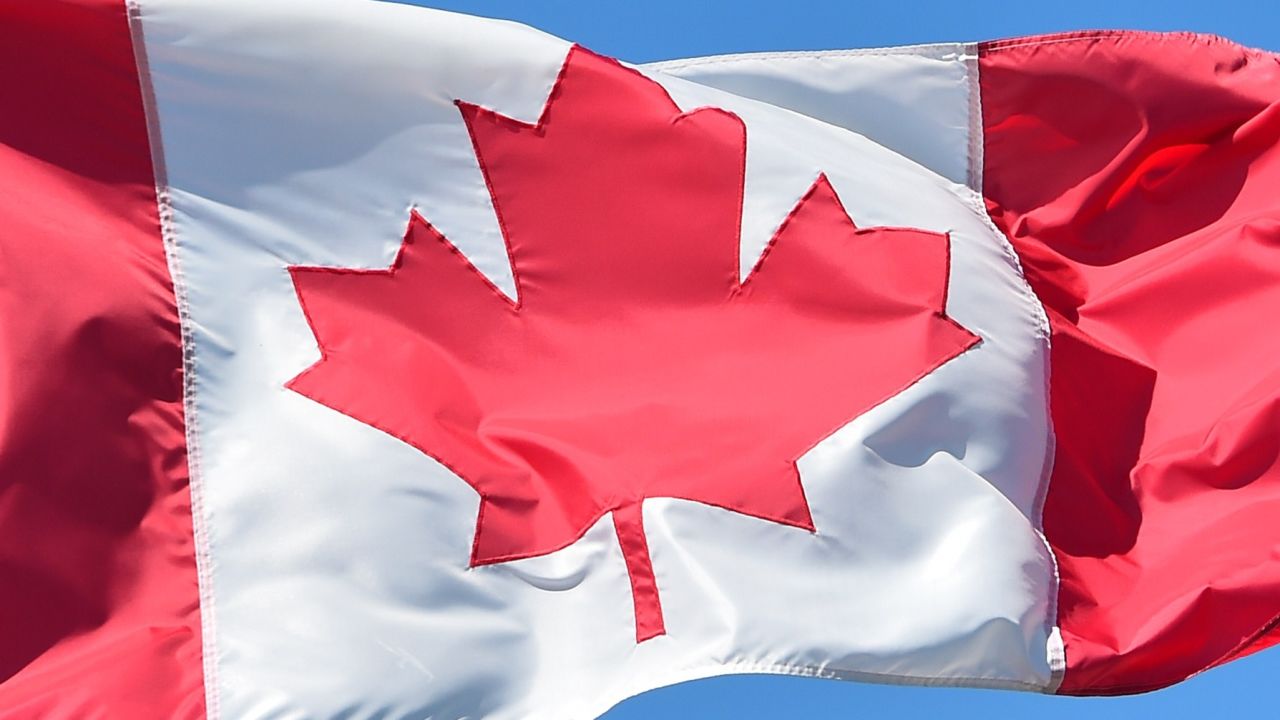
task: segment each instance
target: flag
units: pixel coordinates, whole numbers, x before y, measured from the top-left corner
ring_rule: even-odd
[[[1083,694],[1132,693],[1162,687],[1280,640],[1278,343],[1266,328],[1280,301],[1280,64],[1276,56],[1200,35],[1102,32],[885,49],[725,56],[632,66],[517,24],[363,0],[60,0],[0,3],[0,389],[0,708],[4,717],[595,717],[630,695],[675,682],[735,672]]]

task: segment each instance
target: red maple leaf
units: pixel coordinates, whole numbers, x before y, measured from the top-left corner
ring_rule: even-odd
[[[658,84],[612,61],[575,47],[570,52],[540,119],[534,126],[458,101],[500,221],[518,290],[514,303],[483,277],[451,243],[414,212],[400,253],[389,270],[291,267],[296,289],[323,358],[291,381],[289,388],[405,441],[448,467],[480,493],[481,500],[470,561],[473,566],[547,554],[572,544],[605,513],[611,513],[633,588],[637,642],[665,632],[640,507],[648,497],[683,498],[814,532],[814,526],[797,471],[796,459],[838,428],[978,342],[975,336],[943,315],[950,249],[947,235],[911,229],[857,228],[822,175],[789,215],[746,280],[739,281],[739,237],[745,165],[745,129],[738,116],[715,108],[682,113]]]

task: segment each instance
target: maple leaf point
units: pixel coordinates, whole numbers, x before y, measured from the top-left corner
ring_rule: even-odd
[[[385,271],[292,266],[292,278],[322,358],[288,383],[290,389],[386,432],[441,462],[477,491],[481,499],[470,563],[475,566],[543,555],[570,545],[610,512],[632,584],[637,642],[666,632],[640,506],[649,497],[681,498],[813,532],[815,528],[795,464],[798,458],[837,429],[975,344],[978,338],[944,315],[949,249],[947,235],[911,229],[856,228],[824,175],[799,200],[746,280],[739,281],[739,240],[745,164],[745,128],[737,116],[715,108],[683,113],[658,84],[619,64],[576,47],[570,51],[539,121],[531,125],[458,101],[498,215],[517,286],[516,301],[504,295],[416,211],[398,257]]]

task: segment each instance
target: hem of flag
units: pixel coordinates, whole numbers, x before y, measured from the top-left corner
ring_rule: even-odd
[[[195,343],[191,333],[190,313],[186,282],[176,247],[178,242],[173,216],[163,142],[142,19],[142,8],[139,0],[125,0],[126,14],[145,119],[151,158],[161,239],[174,292],[182,350],[182,399],[193,538],[201,632],[201,665],[205,707],[205,720],[219,720],[221,713],[217,679],[218,675],[215,646],[214,599],[212,588],[212,557],[204,507],[204,488],[197,432],[194,365]]]
[[[683,683],[723,676],[742,675],[773,675],[851,681],[888,685],[1010,690],[1048,694],[1053,694],[1062,672],[1055,672],[1049,681],[1043,684],[1004,678],[911,676],[837,669],[829,667],[779,663],[730,662],[696,665],[649,677],[617,691],[604,694],[601,700],[583,714],[570,716],[569,720],[594,720],[621,703],[649,691]],[[1055,626],[1047,641],[1047,653],[1052,667],[1055,655],[1062,658],[1062,640]]]

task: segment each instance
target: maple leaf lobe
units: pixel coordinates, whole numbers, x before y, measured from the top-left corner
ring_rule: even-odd
[[[639,507],[649,497],[683,498],[798,528],[815,529],[795,461],[832,432],[974,344],[977,338],[944,315],[949,245],[946,235],[913,229],[857,228],[822,175],[786,219],[745,281],[738,279],[739,236],[745,164],[745,128],[736,116],[713,108],[683,113],[659,85],[611,61],[574,47],[537,124],[529,124],[459,102],[501,225],[517,287],[517,303],[502,294],[424,218],[414,213],[396,263],[381,272],[291,267],[296,288],[322,352],[321,360],[289,383],[292,389],[401,439],[441,462],[478,491],[481,499],[471,563],[480,565],[548,554],[574,542],[602,516],[611,512],[632,583],[638,641],[662,633],[664,627]]]

